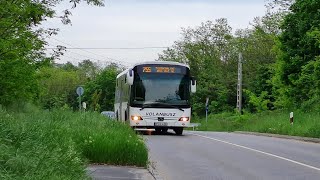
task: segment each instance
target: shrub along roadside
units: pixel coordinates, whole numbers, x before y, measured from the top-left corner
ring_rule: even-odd
[[[25,113],[13,114],[0,109],[0,179],[87,179],[85,170],[87,162],[98,163],[102,163],[118,165],[123,165],[146,166],[148,158],[147,149],[142,139],[138,136],[126,125],[108,120],[97,113],[87,113],[83,114],[66,111],[58,111],[46,112],[42,111],[31,113]]]
[[[201,122],[201,126],[197,129],[205,131],[247,131],[265,133],[282,134],[287,135],[320,138],[320,112],[310,112],[294,111],[294,123],[292,126],[289,122],[289,111],[272,111],[255,114],[247,114],[241,115],[233,113],[225,113],[209,115],[208,119],[208,123],[206,123],[205,119],[199,119],[194,122]]]

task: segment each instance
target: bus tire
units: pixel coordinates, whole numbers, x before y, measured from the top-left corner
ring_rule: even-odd
[[[162,133],[167,133],[168,129],[169,128],[162,128],[161,132],[162,130]]]
[[[160,134],[161,132],[161,128],[155,128],[155,130],[156,134]]]
[[[177,136],[178,135],[182,135],[183,131],[183,128],[182,127],[178,127],[173,129]]]
[[[127,111],[125,111],[125,121],[129,120],[128,119]]]
[[[119,121],[119,119],[118,110],[116,113],[116,120]]]

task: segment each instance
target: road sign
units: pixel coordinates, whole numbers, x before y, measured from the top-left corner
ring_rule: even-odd
[[[209,97],[207,97],[206,100],[206,104],[205,104],[207,108],[209,101]]]
[[[85,110],[86,108],[86,102],[82,102],[82,105]]]
[[[79,108],[80,112],[82,107],[81,106],[81,96],[82,96],[84,92],[84,88],[82,86],[78,86],[76,90],[77,95],[78,93],[79,99]]]
[[[80,87],[77,87],[76,92],[79,96],[82,96],[84,92],[84,88],[82,86],[78,86]]]

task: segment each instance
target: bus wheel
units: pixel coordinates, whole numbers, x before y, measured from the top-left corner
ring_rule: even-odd
[[[169,128],[162,128],[162,133],[167,133],[168,129]]]
[[[177,128],[175,128],[173,129],[177,135],[182,135],[183,131],[183,128],[181,127]]]
[[[119,121],[119,119],[118,110],[116,113],[116,120]]]
[[[161,133],[161,129],[159,128],[155,128],[155,130],[156,134],[160,134]]]

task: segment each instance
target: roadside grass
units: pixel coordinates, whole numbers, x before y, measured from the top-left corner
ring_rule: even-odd
[[[99,163],[117,165],[125,165],[147,167],[148,156],[147,149],[141,137],[137,135],[127,125],[109,120],[97,113],[76,113],[68,111],[58,110],[50,111],[39,111],[23,113],[10,113],[0,108],[0,179],[88,179],[85,169],[88,163]]]
[[[145,167],[147,166],[148,156],[147,149],[141,136],[139,136],[128,126],[124,124],[115,121],[109,120],[99,114],[89,112],[84,114],[83,114],[75,120],[68,123],[71,134],[72,133],[74,141],[77,143],[82,153],[90,162],[95,163],[103,163],[117,165],[125,165]],[[69,112],[71,117],[74,113]]]
[[[285,111],[270,111],[257,114],[252,114],[246,113],[243,115],[232,113],[227,113],[215,114],[209,115],[207,124],[205,119],[198,119],[194,122],[200,122],[201,126],[197,130],[208,131],[226,131],[230,132],[235,131],[245,131],[265,133],[281,134],[285,135],[309,137],[320,138],[320,112],[303,112],[298,110],[294,112],[294,123],[292,126],[289,121],[289,111]]]

